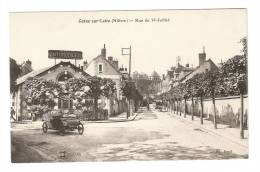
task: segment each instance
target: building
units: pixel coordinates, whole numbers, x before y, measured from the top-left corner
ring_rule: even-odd
[[[28,58],[28,60],[23,62],[20,66],[21,72],[20,76],[26,75],[26,74],[31,72],[33,69],[32,68],[32,64],[30,60]]]
[[[120,113],[124,111],[123,98],[122,94],[121,89],[122,80],[127,78],[127,69],[123,67],[119,68],[119,64],[117,59],[115,59],[111,56],[107,56],[105,44],[104,43],[104,47],[101,50],[101,54],[96,57],[90,61],[87,65],[82,68],[86,69],[84,71],[92,76],[98,76],[96,77],[106,78],[110,79],[115,82],[116,86],[116,95],[115,99],[111,100],[108,100],[111,102],[107,103],[106,101],[106,104],[110,104],[110,107],[105,107],[109,109],[108,111],[109,115],[112,115]]]
[[[206,58],[205,48],[203,46],[203,53],[199,53],[199,66],[191,72],[179,79],[179,82],[183,83],[190,79],[197,74],[202,73],[206,73],[204,72],[210,71],[219,70],[219,69],[215,63],[209,58],[207,61]]]
[[[173,67],[170,68],[170,70],[168,70],[166,75],[164,77],[163,75],[162,86],[161,93],[163,93],[167,92],[174,86],[178,84],[180,80],[190,73],[194,71],[194,68],[187,64],[184,66],[179,63],[177,63],[177,65]]]
[[[23,86],[25,82],[28,78],[43,78],[43,79],[55,81],[61,83],[71,78],[85,78],[92,77],[80,68],[69,62],[65,62],[61,61],[61,62],[55,65],[51,66],[38,70],[29,72],[29,73],[20,77],[16,80],[16,83],[18,87],[18,89],[13,95],[12,104],[15,106],[13,106],[16,113],[16,120],[20,119],[28,114],[26,105],[25,101],[23,97],[27,95],[23,95]],[[54,109],[71,109],[75,108],[73,105],[73,101],[72,101],[68,99],[62,99],[58,98],[55,100],[55,104]]]

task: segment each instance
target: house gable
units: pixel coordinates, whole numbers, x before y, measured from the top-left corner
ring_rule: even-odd
[[[16,83],[19,85],[25,82],[28,78],[35,77],[43,78],[49,80],[57,81],[58,77],[59,76],[63,73],[69,73],[72,77],[79,78],[83,77],[86,78],[90,77],[90,75],[86,73],[86,72],[79,68],[69,62],[65,62],[61,61],[61,62],[53,66],[42,69],[41,70],[33,71],[24,76],[17,79]]]
[[[104,57],[100,55],[92,60],[87,67],[85,71],[86,72],[93,76],[95,76],[104,77],[109,75],[110,76],[116,76],[120,75],[121,77],[121,73],[116,69],[115,69],[113,65],[109,63],[109,61]],[[103,70],[100,70],[101,69]]]

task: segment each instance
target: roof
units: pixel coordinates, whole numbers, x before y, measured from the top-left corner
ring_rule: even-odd
[[[91,76],[84,71],[73,64],[69,62],[65,62],[61,61],[61,62],[53,66],[46,67],[35,71],[33,71],[27,74],[20,77],[16,80],[16,84],[19,85],[26,81],[29,78],[38,76],[45,73],[45,72],[49,72],[48,71],[58,67],[62,64],[63,65],[71,65],[71,67],[78,71],[82,72],[82,74],[86,76]]]
[[[34,77],[45,71],[46,71],[50,68],[52,67],[50,66],[51,67],[42,68],[42,69],[34,71],[30,71],[32,72],[25,74],[27,75],[20,76],[22,77],[17,78],[16,83],[18,85],[24,82],[29,78]]]
[[[201,66],[196,67],[193,71],[192,71],[182,78],[180,79],[181,83],[183,81],[190,75],[197,71]],[[205,61],[202,65],[205,63],[211,63],[209,64],[213,66],[213,70],[218,69],[218,68],[213,61],[209,58],[209,59]]]

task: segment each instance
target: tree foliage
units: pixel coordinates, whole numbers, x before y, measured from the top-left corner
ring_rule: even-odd
[[[176,97],[202,97],[200,96],[209,97],[236,96],[247,93],[247,82],[248,78],[247,71],[247,38],[245,37],[239,40],[243,47],[241,51],[244,54],[240,55],[237,55],[231,58],[224,63],[219,70],[213,70],[201,73],[195,75],[184,83],[181,83],[171,89],[170,94]]]
[[[27,105],[31,107],[36,107],[33,109],[37,110],[41,109],[45,109],[45,111],[52,109],[55,105],[54,99],[60,97],[65,93],[70,99],[77,100],[76,106],[79,108],[83,106],[83,100],[90,97],[96,100],[102,96],[108,97],[113,95],[116,91],[115,84],[111,79],[104,79],[97,77],[91,77],[87,79],[81,78],[72,78],[63,83],[62,84],[54,81],[37,78],[30,78],[26,81],[24,86],[25,90],[25,96],[26,94],[25,100]]]
[[[21,73],[21,70],[19,66],[14,59],[10,58],[9,62],[10,64],[10,93],[13,93],[16,89],[16,84],[15,82],[17,78],[18,78]]]

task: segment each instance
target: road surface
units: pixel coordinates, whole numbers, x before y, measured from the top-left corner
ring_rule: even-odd
[[[119,122],[91,122],[85,123],[85,131],[83,135],[78,135],[77,131],[71,132],[67,132],[63,137],[56,131],[48,130],[48,133],[42,133],[40,121],[28,124],[14,124],[11,129],[12,153],[12,162],[59,162],[90,161],[113,161],[136,160],[170,160],[205,159],[219,159],[244,158],[248,158],[248,148],[242,145],[230,141],[196,126],[188,123],[167,113],[159,112],[152,110],[149,111],[142,109],[133,121]]]

